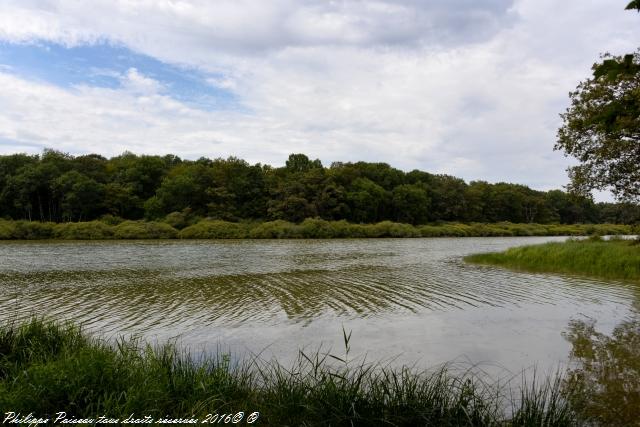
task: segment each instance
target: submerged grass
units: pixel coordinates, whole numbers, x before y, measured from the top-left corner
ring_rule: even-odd
[[[467,262],[496,265],[537,272],[552,272],[583,275],[608,279],[614,279],[634,281],[640,281],[640,245],[638,240],[631,240],[613,239],[606,241],[596,237],[584,240],[570,240],[566,242],[556,242],[512,248],[500,253],[475,254],[465,258]]]
[[[308,218],[298,224],[280,220],[273,221],[240,223],[209,219],[204,219],[189,225],[176,219],[174,214],[169,214],[164,222],[142,221],[126,221],[113,217],[105,217],[97,221],[58,224],[49,222],[11,221],[0,219],[0,240],[70,239],[77,240],[122,239],[238,239],[251,238],[262,239],[347,238],[468,237],[503,236],[576,236],[597,234],[604,235],[633,234],[635,230],[632,226],[617,224],[518,224],[506,222],[494,223],[443,223],[423,225],[415,225],[385,221],[373,224],[355,224],[344,221],[328,221],[316,218]]]
[[[297,362],[288,368],[273,361],[253,360],[231,364],[228,356],[214,356],[197,362],[171,344],[153,348],[138,341],[120,339],[113,346],[86,335],[76,326],[35,319],[20,325],[10,324],[0,327],[0,409],[49,416],[61,410],[81,419],[105,415],[116,418],[125,418],[132,414],[160,417],[203,417],[210,413],[260,412],[257,425],[326,426],[425,426],[577,426],[577,421],[560,389],[560,379],[542,385],[530,384],[521,390],[518,397],[505,402],[510,394],[500,387],[489,385],[470,374],[454,375],[446,367],[435,371],[420,373],[408,368],[391,368],[375,364],[349,362],[347,358],[317,352],[311,355],[300,352]],[[345,347],[348,354],[350,336],[345,333]]]

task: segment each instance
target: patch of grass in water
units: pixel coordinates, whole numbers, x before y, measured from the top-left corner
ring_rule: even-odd
[[[613,279],[633,281],[640,281],[640,245],[637,240],[613,239],[606,241],[596,237],[583,240],[570,240],[566,242],[556,242],[512,248],[500,253],[477,254],[466,257],[465,260],[472,263],[496,265],[516,269],[538,272],[550,272],[582,275],[607,279]]]

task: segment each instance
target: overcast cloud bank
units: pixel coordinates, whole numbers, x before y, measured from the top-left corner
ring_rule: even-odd
[[[572,162],[553,150],[560,114],[569,103],[567,93],[589,74],[589,68],[601,52],[625,53],[636,49],[640,36],[637,15],[624,11],[625,1],[532,0],[448,1],[249,1],[22,1],[4,1],[0,7],[0,51],[16,45],[36,46],[51,43],[67,47],[88,46],[98,50],[112,44],[166,63],[217,91],[232,93],[234,103],[216,108],[200,107],[177,95],[177,83],[149,69],[134,66],[112,73],[116,83],[112,88],[81,81],[67,87],[15,71],[19,63],[6,55],[0,58],[0,152],[38,152],[45,146],[75,153],[96,152],[110,156],[128,150],[140,153],[173,153],[190,158],[237,155],[251,162],[282,164],[290,152],[302,152],[325,161],[383,161],[407,170],[415,168],[473,179],[519,182],[540,189],[558,188],[567,182],[564,169]],[[79,58],[69,58],[71,67]]]

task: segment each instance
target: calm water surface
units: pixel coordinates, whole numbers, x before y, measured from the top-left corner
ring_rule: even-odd
[[[470,253],[502,250],[517,245],[564,239],[529,237],[524,238],[496,238],[230,241],[10,242],[0,243],[0,320],[7,320],[36,314],[82,322],[89,329],[111,338],[130,333],[154,340],[174,339],[193,350],[225,350],[235,354],[260,353],[266,358],[275,357],[285,362],[296,356],[299,348],[342,350],[342,328],[352,332],[351,354],[392,363],[427,367],[454,360],[491,365],[515,373],[533,366],[551,371],[566,362],[571,347],[562,335],[572,320],[596,319],[598,329],[608,334],[618,323],[637,314],[640,292],[637,285],[555,275],[533,274],[465,264],[461,258]]]

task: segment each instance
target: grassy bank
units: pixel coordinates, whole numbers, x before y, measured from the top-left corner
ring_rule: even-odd
[[[614,224],[579,224],[571,225],[549,224],[479,223],[447,223],[423,225],[413,225],[386,221],[374,224],[354,224],[343,221],[327,221],[319,219],[308,219],[298,224],[280,220],[267,222],[238,223],[215,220],[203,220],[183,228],[177,228],[166,222],[122,221],[111,217],[99,221],[68,223],[60,223],[0,220],[0,240],[68,239],[73,240],[130,239],[236,239],[253,238],[258,239],[289,238],[365,238],[408,237],[470,237],[493,236],[555,236],[564,235],[575,236],[595,234],[630,234],[634,232],[633,226]]]
[[[601,278],[640,281],[640,245],[638,240],[623,240],[613,239],[605,242],[597,237],[578,241],[557,242],[512,248],[500,253],[492,253],[471,255],[464,259],[469,262],[495,265],[537,272],[552,272],[582,275]]]
[[[62,411],[75,418],[94,418],[100,415],[122,419],[132,415],[158,417],[195,417],[201,420],[208,414],[260,413],[257,425],[408,426],[430,425],[447,426],[568,426],[578,424],[561,392],[560,380],[549,381],[542,386],[531,384],[523,391],[514,393],[501,387],[488,385],[470,375],[456,376],[443,369],[428,373],[417,373],[407,368],[391,369],[376,365],[362,364],[354,366],[342,358],[301,353],[297,363],[287,369],[275,362],[252,361],[233,365],[226,356],[210,358],[196,364],[186,355],[169,346],[153,349],[138,342],[121,340],[112,346],[83,334],[77,327],[34,320],[22,325],[3,325],[0,329],[0,410],[46,417]],[[349,337],[345,335],[345,343],[348,350]]]

